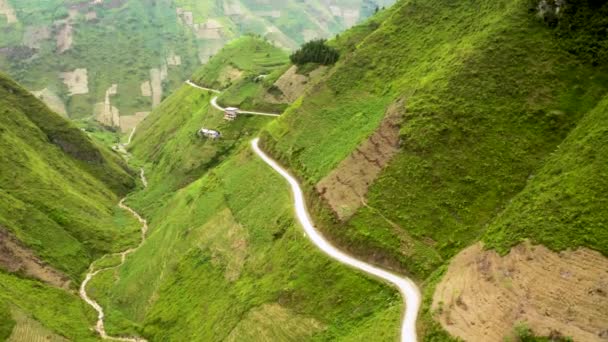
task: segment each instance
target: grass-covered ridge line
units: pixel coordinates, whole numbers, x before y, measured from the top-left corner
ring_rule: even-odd
[[[79,129],[53,112],[22,88],[4,76],[0,76],[0,155],[1,165],[11,165],[0,170],[0,186],[3,190],[0,194],[0,226],[7,229],[40,257],[51,265],[68,274],[73,280],[78,281],[92,260],[119,247],[120,243],[129,243],[129,237],[134,232],[124,230],[116,223],[122,215],[115,203],[133,186],[133,179],[120,157],[98,146]]]
[[[372,186],[366,198],[366,204],[349,222],[337,223],[327,214],[318,214],[326,231],[338,242],[364,254],[380,254],[384,260],[393,260],[421,278],[428,276],[435,268],[462,248],[481,237],[487,226],[509,200],[524,187],[529,176],[542,166],[545,159],[584,115],[595,106],[607,89],[608,82],[604,73],[563,50],[557,37],[530,12],[527,1],[485,1],[480,3],[436,1],[398,2],[388,13],[381,13],[386,19],[378,27],[369,24],[337,41],[339,49],[347,52],[336,65],[329,79],[286,111],[286,115],[270,125],[264,141],[268,149],[285,162],[305,181],[314,184],[324,177],[375,130],[388,105],[399,99],[404,99],[401,151]],[[350,39],[353,34],[362,37],[356,45]]]
[[[194,74],[193,79],[196,83],[212,88],[223,90],[218,102],[225,106],[235,106],[239,108],[254,110],[262,110],[274,112],[281,112],[287,105],[283,103],[271,102],[266,99],[268,93],[277,90],[272,84],[286,71],[289,62],[288,53],[270,42],[258,36],[248,35],[229,42],[216,56]]]
[[[108,332],[114,334],[136,333],[151,340],[237,340],[267,337],[274,339],[356,340],[361,336],[373,336],[382,340],[391,340],[398,336],[402,301],[395,291],[380,283],[332,261],[316,249],[304,235],[294,219],[288,186],[249,150],[249,143],[272,118],[241,115],[235,122],[224,122],[223,114],[209,106],[210,94],[185,85],[169,98],[139,127],[131,149],[135,162],[145,166],[150,187],[130,198],[129,204],[147,217],[150,225],[148,241],[118,270],[105,273],[91,283],[90,292],[106,309]],[[215,141],[200,138],[195,133],[201,126],[219,130],[224,136]],[[308,329],[287,329],[304,323]]]

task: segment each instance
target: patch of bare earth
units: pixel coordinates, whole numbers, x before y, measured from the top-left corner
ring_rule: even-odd
[[[28,26],[25,30],[23,37],[23,45],[30,47],[28,48],[36,49],[40,48],[40,43],[45,40],[50,38],[51,32],[49,28],[45,26]]]
[[[172,52],[171,52],[167,58],[166,57],[167,63],[167,65],[172,66],[177,66],[181,65],[181,57]]]
[[[392,158],[398,152],[400,138],[399,133],[401,120],[404,107],[403,101],[397,101],[389,107],[385,117],[376,131],[365,141],[357,147],[353,153],[340,163],[338,167],[316,185],[316,190],[327,202],[339,219],[344,220],[350,217],[362,206],[369,187]]]
[[[224,87],[236,81],[241,79],[243,76],[243,71],[240,70],[230,65],[228,65],[223,68],[218,78],[218,82]]]
[[[122,133],[126,133],[130,132],[149,115],[149,112],[138,112],[133,115],[127,116],[121,116],[120,119],[120,126]]]
[[[327,67],[322,66],[311,72],[308,76],[297,73],[297,66],[291,66],[273,85],[280,90],[280,94],[266,93],[265,100],[271,103],[292,103],[301,96],[309,86],[312,83],[327,70]]]
[[[56,41],[57,53],[63,53],[67,51],[72,47],[73,41],[73,27],[69,22],[65,21],[59,21],[55,23],[57,30],[57,34]]]
[[[88,83],[88,74],[87,69],[83,68],[78,69],[73,70],[75,71],[61,73],[60,76],[67,87],[70,96],[84,94],[89,94]]]
[[[537,336],[559,335],[572,337],[576,341],[606,341],[608,334],[608,259],[597,252],[584,248],[556,253],[543,246],[533,246],[526,242],[513,248],[508,255],[501,257],[494,251],[487,251],[478,243],[464,250],[453,259],[446,274],[436,288],[432,306],[435,317],[448,332],[467,341],[500,341],[513,335],[514,326],[522,322],[526,323]]]
[[[4,15],[6,18],[8,24],[11,24],[18,23],[18,20],[14,10],[10,3],[6,0],[0,0],[0,15]]]
[[[110,97],[117,94],[118,88],[118,84],[114,84],[106,90],[104,102],[102,103],[97,103],[94,108],[95,116],[97,121],[106,126],[113,127],[120,127],[120,116],[119,111],[116,107],[112,106]]]
[[[208,19],[205,23],[199,24],[195,24],[192,26],[197,37],[197,38],[207,40],[217,40],[222,39],[223,35],[222,34],[223,27],[219,20],[212,19]]]
[[[152,95],[152,89],[150,81],[146,81],[142,83],[140,87],[142,96],[147,97],[151,97]]]
[[[162,97],[162,90],[163,92],[162,85],[163,77],[162,69],[156,68],[150,69],[150,75],[151,81],[150,81],[152,92],[152,103],[153,107],[157,106],[161,103]]]
[[[50,109],[64,117],[68,117],[67,111],[64,103],[60,97],[49,89],[45,88],[39,91],[33,91],[32,94],[45,103]]]
[[[8,232],[4,228],[0,227],[0,268],[13,273],[21,273],[40,280],[53,286],[66,289],[69,289],[70,279],[65,275],[46,264],[40,259],[30,250]]]

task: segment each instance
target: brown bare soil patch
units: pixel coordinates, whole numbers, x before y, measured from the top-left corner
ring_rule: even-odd
[[[314,70],[308,76],[297,73],[297,66],[293,66],[287,70],[274,84],[280,91],[283,95],[267,94],[266,100],[272,103],[291,103],[298,99],[312,83],[316,82],[321,75],[327,70],[327,67],[322,66]]]
[[[85,13],[85,20],[88,21],[92,21],[97,19],[97,13],[93,11],[92,11]]]
[[[67,111],[64,103],[61,98],[49,89],[45,88],[39,91],[33,91],[32,94],[45,103],[50,109],[64,117],[68,117]]]
[[[158,106],[161,102],[162,98],[162,79],[161,70],[158,68],[152,68],[150,72],[152,95],[152,106],[154,107]]]
[[[0,227],[0,268],[4,269],[9,272],[16,273],[21,273],[40,280],[53,286],[66,289],[69,289],[70,279],[62,273],[47,265],[30,250],[8,232],[4,228]]]
[[[82,68],[80,69],[75,69],[74,71],[61,73],[60,76],[67,87],[70,96],[84,94],[88,94],[89,91],[88,86],[88,74],[87,69]]]
[[[608,327],[608,259],[597,252],[584,248],[556,253],[543,246],[533,246],[526,242],[513,248],[508,255],[501,257],[494,251],[483,251],[482,243],[478,243],[464,250],[453,259],[446,274],[436,288],[432,306],[436,318],[448,332],[467,341],[500,341],[512,335],[514,326],[524,321],[536,335],[547,336],[558,333],[571,337],[576,341],[605,341]]]
[[[94,108],[96,120],[105,125],[111,127],[120,127],[120,116],[119,111],[116,107],[112,106],[110,97],[117,94],[118,88],[118,84],[114,84],[109,88],[108,88],[105,94],[105,98],[103,103],[97,103]]]
[[[140,87],[142,96],[147,97],[151,97],[152,95],[152,89],[150,81],[146,81],[142,83]]]
[[[71,24],[67,22],[57,22],[58,31],[56,39],[56,44],[58,53],[63,53],[69,50],[73,43],[73,28]]]
[[[23,45],[27,46],[31,48],[36,49],[40,48],[40,43],[45,40],[50,38],[51,32],[49,28],[45,26],[27,26],[23,36]]]
[[[223,27],[221,23],[217,20],[213,19],[209,19],[208,21],[202,24],[194,24],[193,27],[198,39],[215,40],[222,39],[222,31]]]
[[[133,115],[129,116],[121,116],[120,119],[120,127],[122,132],[125,133],[130,132],[149,115],[149,112],[138,112]]]
[[[232,66],[228,65],[228,66],[224,67],[221,72],[219,78],[218,76],[218,81],[222,86],[223,87],[238,80],[242,78],[244,72]]]
[[[14,10],[11,5],[7,0],[0,0],[0,15],[4,15],[6,18],[8,24],[18,23],[18,20]]]
[[[181,65],[181,57],[172,52],[171,52],[167,58],[166,57],[167,63],[167,65],[172,66],[177,66]]]
[[[365,141],[333,171],[316,185],[317,191],[328,203],[339,219],[343,220],[350,217],[362,206],[369,187],[387,164],[398,151],[399,147],[399,132],[402,113],[404,108],[403,101],[397,101],[388,109],[385,117],[376,131]]]

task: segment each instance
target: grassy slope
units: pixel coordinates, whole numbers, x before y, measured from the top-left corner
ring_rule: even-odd
[[[223,92],[219,98],[219,102],[226,106],[234,106],[245,109],[264,110],[280,112],[285,108],[285,104],[272,104],[264,101],[264,95],[280,75],[285,71],[289,61],[287,52],[273,45],[269,42],[259,37],[249,35],[230,42],[208,63],[196,72],[193,78],[194,82],[218,89],[223,89]],[[229,67],[239,70],[242,74],[239,79],[232,82],[222,81]],[[259,75],[267,75],[265,80],[255,80]]]
[[[97,314],[76,295],[59,289],[53,288],[39,282],[20,278],[0,271],[0,302],[6,302],[7,314],[10,314],[10,308],[15,307],[25,314],[56,334],[67,338],[73,341],[99,341],[97,337],[90,328],[95,324]],[[24,336],[12,336],[17,340],[23,340]],[[2,314],[0,312],[0,318],[3,318]]]
[[[363,334],[382,340],[391,340],[397,337],[401,305],[399,296],[392,290],[333,262],[316,250],[304,236],[294,219],[287,185],[249,151],[248,142],[270,118],[242,116],[234,123],[225,123],[218,111],[208,108],[209,94],[184,86],[168,99],[138,130],[132,150],[139,162],[145,163],[150,177],[150,187],[132,198],[130,203],[141,210],[149,219],[151,231],[148,241],[117,273],[107,272],[91,284],[91,291],[107,309],[110,332],[138,332],[153,340],[222,340],[267,336],[284,339],[301,339],[311,332],[317,340],[355,340]],[[252,314],[277,303],[288,316],[270,310],[259,331],[247,330]],[[202,140],[193,134],[202,125],[222,131],[224,139],[217,141]],[[318,329],[285,331],[282,326],[305,324]]]
[[[324,208],[320,208],[317,216],[325,221],[325,229],[334,239],[358,252],[395,261],[420,278],[424,278],[445,260],[482,235],[487,225],[510,199],[525,186],[528,176],[540,167],[544,159],[559,143],[585,113],[596,105],[608,83],[605,75],[581,63],[560,49],[553,35],[528,12],[527,1],[452,2],[436,0],[430,2],[404,1],[397,3],[381,26],[368,35],[370,29],[345,35],[344,43],[355,35],[366,36],[359,44],[348,44],[354,52],[345,54],[329,79],[288,110],[286,115],[270,126],[265,141],[267,148],[291,166],[300,177],[313,184],[326,175],[376,128],[387,106],[400,97],[406,100],[404,122],[401,129],[402,150],[371,188],[366,204],[348,223],[335,223]]]
[[[490,227],[484,236],[484,240],[490,247],[494,247],[506,253],[511,246],[526,238],[556,250],[560,250],[580,246],[588,246],[608,256],[608,232],[606,228],[608,221],[608,213],[605,209],[608,204],[608,181],[605,176],[605,167],[608,162],[608,98],[605,98],[597,107],[587,114],[554,153],[548,158],[546,163],[531,179],[526,187],[507,207]]]
[[[118,198],[126,193],[133,185],[133,181],[119,157],[99,148],[85,135],[71,124],[50,111],[25,90],[3,76],[0,76],[0,109],[2,113],[0,143],[0,157],[3,165],[11,165],[0,170],[0,185],[3,189],[0,198],[0,224],[8,229],[50,264],[67,273],[75,280],[79,279],[92,260],[102,254],[120,247],[113,239],[130,237],[131,232],[121,231],[114,222],[122,215],[116,205]]]
[[[51,111],[21,87],[0,74],[0,162],[3,166],[0,171],[0,227],[10,231],[44,261],[67,274],[77,285],[92,260],[107,252],[123,249],[137,240],[137,227],[124,228],[133,219],[115,205],[120,197],[133,187],[133,180],[122,160],[112,153],[98,147],[82,132],[70,123]],[[12,307],[54,333],[72,340],[85,341],[97,340],[89,327],[94,324],[96,315],[75,293],[53,288],[45,284],[0,271],[0,284],[1,322],[9,324]],[[10,334],[14,326],[3,326],[0,335]],[[25,336],[11,336],[18,340]]]

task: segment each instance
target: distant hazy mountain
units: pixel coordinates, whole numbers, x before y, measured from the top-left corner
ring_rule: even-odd
[[[227,41],[246,33],[258,34],[280,46],[290,49],[309,39],[332,36],[374,13],[377,8],[390,4],[394,0],[330,0],[306,2],[291,0],[227,0],[219,1],[197,0],[34,0],[28,1],[0,0],[0,69],[5,71],[32,91],[58,113],[77,119],[94,116],[103,124],[129,130],[181,82],[219,50]]]

